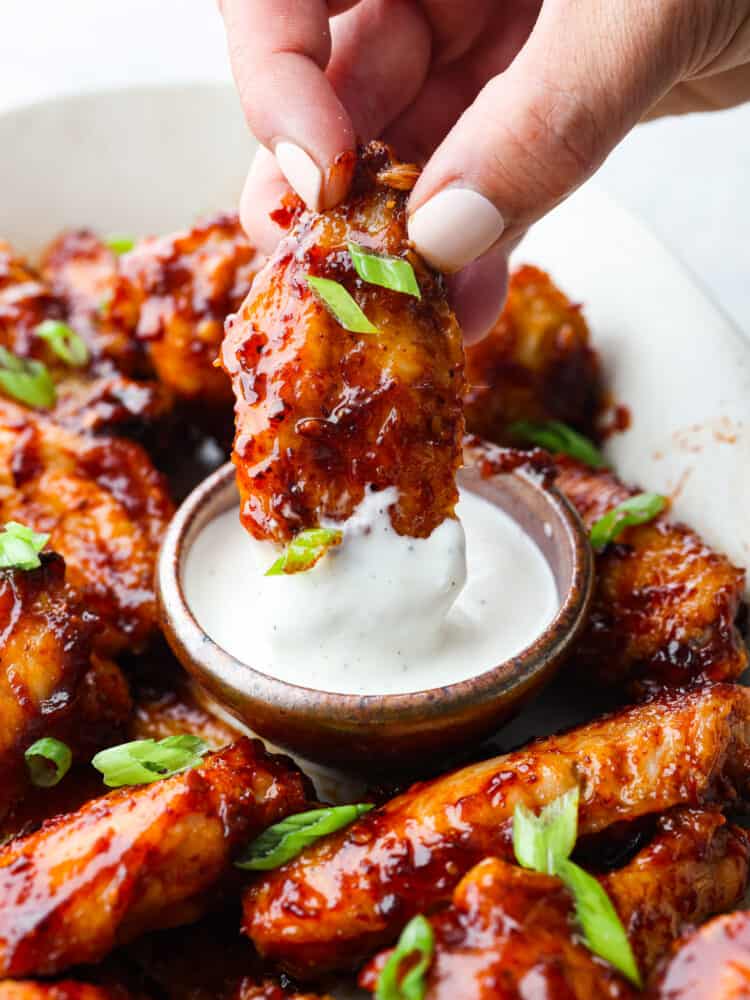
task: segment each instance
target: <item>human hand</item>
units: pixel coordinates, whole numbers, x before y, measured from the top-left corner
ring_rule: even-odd
[[[732,105],[750,97],[750,0],[501,0],[237,0],[222,0],[234,73],[249,126],[263,145],[251,168],[240,205],[243,224],[259,248],[270,252],[281,234],[268,215],[289,183],[312,209],[330,208],[344,197],[351,177],[332,168],[340,153],[354,149],[357,141],[380,137],[393,144],[400,158],[427,164],[409,200],[409,234],[417,249],[438,268],[453,274],[452,295],[467,338],[481,336],[495,320],[504,296],[505,258],[526,229],[590,176],[624,135],[643,117]]]

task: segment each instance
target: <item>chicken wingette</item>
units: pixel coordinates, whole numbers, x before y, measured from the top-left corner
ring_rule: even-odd
[[[628,529],[596,557],[597,580],[593,606],[588,623],[572,654],[572,661],[581,671],[610,685],[625,682],[637,689],[686,684],[697,679],[736,680],[748,664],[747,649],[736,623],[744,606],[745,572],[709,546],[687,526],[674,522],[666,512],[647,524]],[[618,504],[640,491],[627,487],[608,470],[593,470],[575,460],[561,457],[557,461],[556,485],[571,501],[588,527]]]
[[[487,858],[470,871],[455,889],[451,906],[431,918],[435,941],[435,953],[427,975],[426,1000],[453,1000],[460,996],[476,1000],[525,1000],[529,983],[534,982],[540,996],[570,1000],[589,1000],[593,997],[637,997],[637,992],[610,966],[585,947],[574,921],[572,897],[556,878],[522,869],[497,858]],[[662,818],[652,842],[621,869],[599,878],[626,930],[642,977],[646,978],[683,929],[737,903],[747,886],[749,845],[745,832],[727,825],[719,813],[694,810],[679,810]],[[362,976],[362,985],[373,989],[388,953],[373,961]]]
[[[156,553],[173,508],[163,482],[144,451],[136,443],[122,439],[75,434],[42,415],[0,399],[0,521],[17,520],[37,531],[50,533],[50,547],[65,558],[68,583],[81,595],[84,607],[98,615],[102,623],[96,634],[96,650],[106,652],[143,647],[156,627],[156,610],[153,581]]]
[[[0,819],[31,785],[23,752],[40,737],[49,736],[68,739],[67,729],[75,724],[76,708],[82,692],[84,675],[88,669],[95,618],[86,615],[77,599],[65,591],[65,565],[58,554],[44,554],[39,568],[30,570],[14,569],[0,570]]]
[[[389,514],[398,534],[424,538],[453,513],[457,497],[455,473],[461,459],[463,366],[461,334],[448,304],[442,279],[425,265],[409,247],[406,230],[407,189],[415,181],[415,170],[395,163],[389,148],[374,142],[359,154],[351,194],[343,205],[321,214],[303,213],[257,277],[239,313],[228,321],[221,359],[232,380],[236,399],[236,432],[233,457],[238,473],[243,524],[257,538],[286,543],[301,531],[318,527],[323,519],[346,520],[368,490],[397,487],[399,495]],[[348,246],[352,242],[372,254],[397,258],[413,268],[421,298],[360,279]],[[344,328],[310,285],[307,278],[328,280],[353,297],[375,332],[359,333]]]
[[[647,995],[651,1000],[748,1000],[750,996],[750,912],[745,910],[721,916],[695,931],[680,942],[671,958],[658,973]]]
[[[686,694],[668,694],[563,734],[532,743],[525,749],[480,763],[414,787],[379,809],[366,814],[345,831],[325,839],[248,888],[244,901],[244,928],[261,953],[301,976],[353,964],[380,944],[389,943],[412,916],[447,900],[463,873],[487,855],[510,858],[512,814],[519,801],[535,811],[577,784],[581,792],[579,827],[581,835],[595,833],[621,821],[658,813],[673,807],[728,801],[747,790],[750,758],[750,691],[731,685],[718,685]]]
[[[500,444],[518,444],[511,427],[517,421],[562,421],[589,435],[595,435],[595,421],[603,400],[602,374],[598,358],[591,345],[588,328],[579,305],[570,302],[542,270],[524,265],[511,274],[505,307],[495,326],[485,338],[466,348],[466,392],[464,397],[467,427],[471,433]]]
[[[234,882],[233,854],[264,829],[290,813],[302,811],[309,800],[305,779],[285,758],[269,756],[258,742],[245,739],[205,758],[199,766],[148,785],[120,789],[86,804],[75,813],[59,816],[29,836],[0,848],[0,975],[13,977],[55,974],[75,964],[97,962],[113,948],[147,931],[194,921],[214,903],[219,892]]]

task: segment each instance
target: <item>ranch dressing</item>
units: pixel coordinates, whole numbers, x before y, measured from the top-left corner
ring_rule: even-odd
[[[334,525],[343,529],[344,541],[305,573],[267,577],[263,575],[279,555],[278,546],[253,539],[242,527],[237,506],[209,522],[194,541],[187,557],[182,581],[187,601],[200,626],[227,652],[264,673],[295,684],[326,691],[355,694],[405,693],[447,685],[479,674],[522,651],[551,621],[560,605],[550,567],[533,541],[501,510],[475,494],[463,490],[457,509],[458,520],[447,519],[426,540],[397,535],[391,526],[388,509],[398,497],[394,487],[367,495],[348,521]]]

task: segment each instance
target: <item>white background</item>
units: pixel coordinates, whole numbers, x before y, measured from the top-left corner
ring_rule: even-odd
[[[58,94],[133,82],[230,79],[223,30],[214,0],[0,0],[0,109]],[[750,202],[747,190],[750,173],[750,105],[733,111],[670,120],[639,127],[614,154],[599,173],[599,183],[631,210],[635,211],[688,266],[746,333],[750,334]],[[64,150],[59,150],[60,169],[64,169]]]

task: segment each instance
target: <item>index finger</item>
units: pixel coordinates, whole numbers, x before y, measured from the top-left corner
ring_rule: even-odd
[[[329,5],[323,0],[223,0],[222,8],[228,39],[230,57],[244,112],[251,130],[262,144],[273,151],[281,169],[290,184],[310,208],[318,210],[335,205],[347,193],[352,171],[336,163],[341,154],[355,151],[356,139],[349,116],[324,73],[331,51],[329,16],[355,4],[358,0],[335,0]]]

